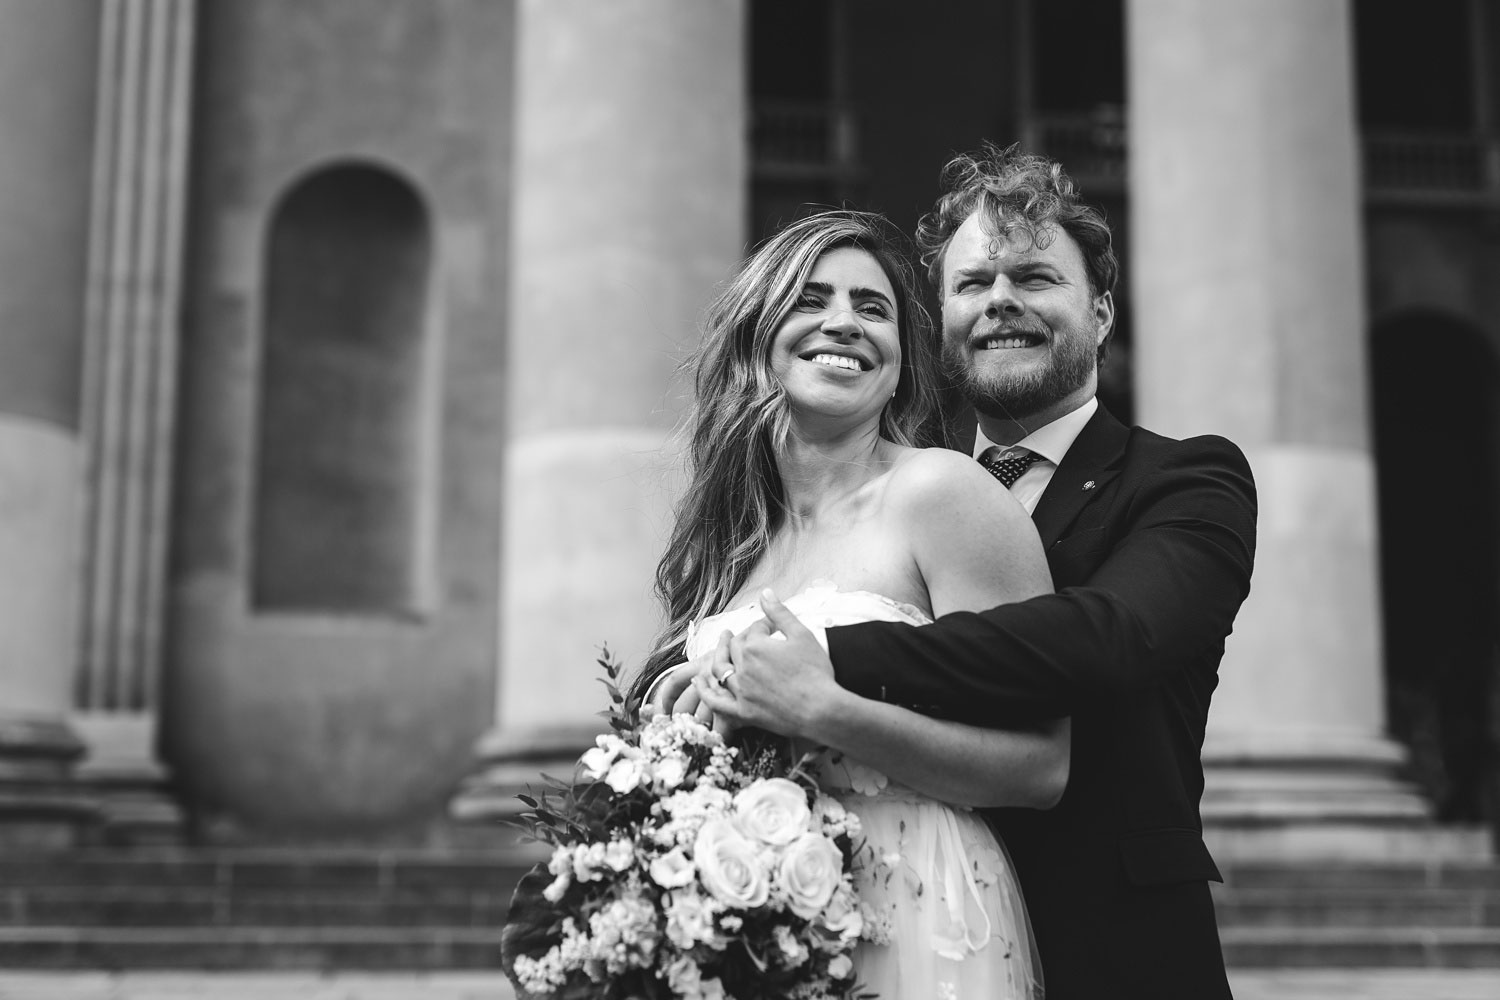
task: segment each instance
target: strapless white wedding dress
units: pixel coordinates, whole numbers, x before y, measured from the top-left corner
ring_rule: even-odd
[[[885,1000],[1034,1000],[1042,995],[1041,974],[1020,891],[1007,854],[985,821],[966,808],[953,806],[889,781],[885,775],[848,758],[828,751],[820,763],[821,785],[860,817],[866,843],[855,874],[859,891],[881,929],[887,931],[889,944],[861,943],[855,955],[858,980]],[[924,624],[931,620],[921,609],[866,591],[840,591],[831,583],[819,583],[784,602],[809,627],[823,628],[874,620]],[[762,616],[757,605],[706,617],[689,631],[686,650],[689,659],[710,650],[723,630],[738,632]]]

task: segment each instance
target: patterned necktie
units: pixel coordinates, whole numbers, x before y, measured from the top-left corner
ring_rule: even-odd
[[[990,457],[1000,455],[1000,448],[992,448],[979,458],[980,464],[1008,489],[1035,463],[1043,459],[1042,455],[1028,450],[1018,457],[1006,458]]]

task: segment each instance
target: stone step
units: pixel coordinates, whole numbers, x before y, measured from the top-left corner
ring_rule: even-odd
[[[1492,860],[1437,860],[1429,862],[1411,861],[1332,861],[1316,863],[1270,862],[1226,864],[1221,867],[1225,888],[1272,888],[1337,890],[1344,889],[1500,889],[1500,865]]]
[[[1425,928],[1271,927],[1233,927],[1220,930],[1226,964],[1232,968],[1253,969],[1288,968],[1500,968],[1500,928]]]
[[[468,888],[527,870],[547,853],[533,844],[482,852],[309,851],[285,850],[92,850],[27,856],[10,854],[0,857],[0,890],[36,886],[126,886],[317,889]]]
[[[255,926],[267,927],[368,926],[486,927],[499,925],[506,915],[516,879],[494,876],[472,889],[307,890],[198,888],[41,886],[0,891],[0,926],[109,926],[132,927]]]
[[[1468,889],[1228,889],[1215,886],[1214,897],[1220,928],[1243,926],[1258,927],[1500,927],[1500,890]]]
[[[497,928],[167,928],[0,927],[0,969],[170,970],[208,969],[305,970],[429,970],[498,969],[499,940]]]

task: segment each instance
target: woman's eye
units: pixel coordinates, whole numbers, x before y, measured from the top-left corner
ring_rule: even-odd
[[[878,303],[867,303],[859,308],[861,313],[882,319],[889,318],[889,312],[886,307]]]
[[[814,296],[804,295],[797,299],[794,307],[800,310],[813,310],[821,307],[821,301]]]

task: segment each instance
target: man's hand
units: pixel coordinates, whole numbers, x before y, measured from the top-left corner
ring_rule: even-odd
[[[818,740],[817,719],[841,691],[834,679],[832,663],[812,632],[789,611],[770,590],[762,591],[760,604],[765,617],[732,639],[718,643],[708,670],[697,675],[692,683],[700,701],[712,711],[716,719],[726,718],[737,726],[754,726],[787,736]]]

